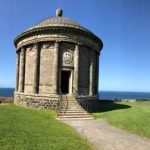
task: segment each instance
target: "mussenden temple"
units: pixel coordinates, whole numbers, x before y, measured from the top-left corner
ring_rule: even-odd
[[[16,49],[17,60],[16,67],[16,87],[14,95],[15,98],[14,103],[17,105],[40,108],[47,108],[45,109],[53,108],[58,110],[60,116],[70,110],[76,108],[74,111],[78,111],[83,112],[82,116],[89,117],[89,114],[84,110],[88,107],[92,106],[92,102],[97,99],[98,95],[98,80],[99,58],[100,52],[103,46],[101,39],[87,29],[83,27],[77,23],[63,16],[63,12],[60,8],[56,10],[56,16],[52,17],[46,19],[41,21],[32,27],[20,34],[15,38],[14,42]]]

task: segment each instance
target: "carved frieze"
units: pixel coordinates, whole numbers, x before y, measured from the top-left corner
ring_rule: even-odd
[[[41,48],[45,49],[52,48],[54,47],[54,43],[50,42],[44,42],[41,44]]]
[[[27,51],[33,51],[34,49],[34,45],[30,45],[27,47]]]
[[[35,43],[35,41],[41,42],[46,43],[44,42],[49,42],[51,43],[53,41],[61,41],[75,43],[83,43],[83,45],[86,45],[90,47],[94,50],[98,51],[99,49],[99,45],[96,43],[95,43],[89,39],[83,36],[73,35],[65,33],[64,33],[60,35],[56,34],[42,34],[35,36],[34,35],[26,38],[17,43],[17,49],[21,48],[23,46],[29,45],[33,43]],[[47,44],[42,48],[50,47]]]

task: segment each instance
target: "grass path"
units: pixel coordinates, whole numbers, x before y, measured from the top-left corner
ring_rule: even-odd
[[[49,111],[30,109],[23,108],[17,107],[13,105],[8,105],[6,106],[0,106],[0,149],[3,150],[11,150],[9,149],[18,150],[80,150],[91,150],[92,148],[90,144],[77,133],[76,134],[75,130],[68,126],[54,119],[56,115],[54,111]]]
[[[102,118],[106,120],[113,125],[114,125],[122,129],[124,129],[136,134],[150,138],[150,102],[117,102],[115,103],[101,103],[101,107],[100,111],[93,114],[95,118]]]

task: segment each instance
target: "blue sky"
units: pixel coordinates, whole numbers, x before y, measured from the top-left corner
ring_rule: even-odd
[[[0,65],[0,87],[15,87],[15,66],[16,60],[15,48],[13,44],[13,41],[16,36],[23,31],[32,26],[41,20],[50,16],[54,16],[56,8],[61,7],[64,11],[64,16],[72,19],[78,22],[83,26],[89,29],[102,39],[104,44],[104,47],[101,53],[100,62],[100,73],[99,88],[100,90],[123,91],[141,91],[150,92],[150,16],[150,0],[0,0],[0,47],[1,52]]]

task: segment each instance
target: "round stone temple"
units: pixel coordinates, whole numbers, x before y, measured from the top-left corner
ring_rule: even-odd
[[[61,16],[63,15],[63,10],[60,8],[59,7],[56,11],[56,16],[62,17]]]
[[[53,109],[58,110],[58,116],[60,113],[60,117],[65,117],[66,112],[68,117],[81,118],[90,116],[85,110],[93,110],[97,104],[98,90],[98,81],[99,55],[103,45],[102,41],[97,36],[87,29],[83,27],[74,21],[67,18],[63,16],[63,11],[61,8],[57,8],[55,16],[47,18],[39,22],[35,25],[17,36],[14,42],[16,47],[17,52],[16,67],[16,87],[14,95],[14,104],[29,107],[34,107],[44,109]],[[75,116],[71,116],[70,111],[74,111]],[[81,103],[77,100],[82,100]]]

